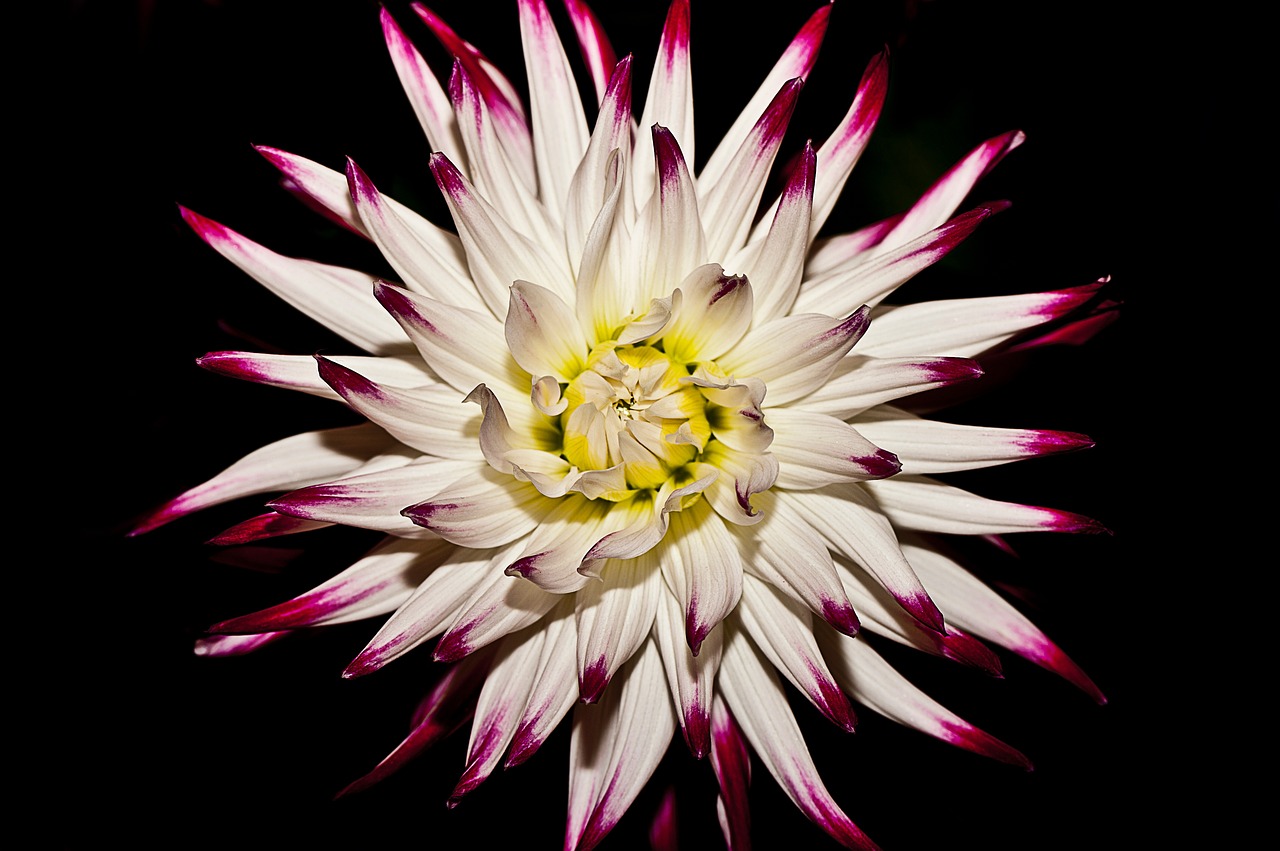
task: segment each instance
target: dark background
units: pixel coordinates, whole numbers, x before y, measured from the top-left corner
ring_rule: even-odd
[[[256,499],[210,510],[138,538],[125,538],[131,519],[270,440],[302,430],[355,421],[337,405],[206,374],[193,359],[217,348],[344,351],[346,346],[278,301],[199,241],[178,217],[181,203],[281,252],[384,272],[377,252],[296,204],[251,144],[270,144],[340,169],[351,155],[384,191],[446,223],[427,165],[428,148],[385,54],[375,2],[196,0],[127,3],[84,0],[69,5],[73,163],[67,197],[76,234],[60,257],[77,346],[70,392],[75,468],[57,478],[88,475],[90,498],[78,497],[76,533],[56,538],[59,625],[47,719],[57,729],[43,789],[68,815],[45,824],[52,847],[95,848],[107,838],[156,847],[451,847],[455,842],[559,848],[565,807],[568,737],[563,729],[525,766],[495,775],[452,812],[443,804],[464,764],[463,732],[373,790],[334,802],[333,793],[369,769],[404,736],[412,708],[438,673],[424,652],[359,681],[338,676],[376,629],[366,622],[306,636],[239,659],[197,659],[191,645],[208,624],[287,599],[347,565],[372,539],[341,531],[287,540],[240,555],[200,543],[258,509]],[[1085,347],[1044,350],[1022,360],[1019,381],[992,374],[989,397],[956,408],[960,421],[1084,431],[1098,442],[1092,451],[1028,462],[961,480],[991,496],[1079,511],[1108,525],[1115,536],[1026,535],[1015,541],[1023,557],[987,565],[1033,619],[1091,674],[1111,702],[1104,708],[1053,675],[1007,653],[1002,681],[935,660],[893,654],[921,687],[967,719],[1025,753],[1037,766],[1030,774],[942,744],[862,710],[857,735],[837,734],[805,704],[795,706],[824,778],[847,813],[888,851],[923,848],[1128,848],[1152,843],[1167,769],[1156,747],[1169,716],[1153,634],[1163,565],[1141,546],[1144,465],[1137,445],[1149,408],[1133,352],[1159,284],[1137,231],[1159,201],[1148,194],[1166,144],[1152,124],[1175,86],[1145,31],[1099,0],[1052,8],[1009,1],[839,2],[785,150],[830,131],[848,106],[865,63],[883,44],[891,48],[890,90],[882,120],[828,228],[840,232],[903,210],[942,172],[985,138],[1020,127],[1029,139],[982,182],[966,204],[1005,198],[1014,203],[945,260],[909,284],[903,296],[979,295],[1074,287],[1110,273],[1124,316]],[[692,30],[700,160],[817,3],[779,4],[766,15],[747,4],[694,0]],[[713,772],[677,749],[602,848],[640,848],[659,791],[677,784],[684,848],[717,847]],[[515,2],[441,1],[430,5],[523,86]],[[753,788],[757,849],[835,847],[788,802],[759,764]],[[595,3],[618,53],[635,52],[638,99],[647,80],[666,2]],[[445,68],[443,51],[403,2],[386,4],[435,67]],[[573,62],[579,58],[568,27],[560,29]],[[1196,147],[1201,123],[1180,140]]]

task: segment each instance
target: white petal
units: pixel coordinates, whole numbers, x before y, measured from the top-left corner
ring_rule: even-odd
[[[290,390],[295,390],[328,399],[341,400],[341,395],[321,379],[315,358],[310,355],[289,355],[236,351],[209,352],[197,360],[198,365],[217,374]],[[369,378],[377,384],[400,388],[419,387],[436,383],[438,379],[416,353],[400,356],[329,356],[330,360]]]
[[[506,568],[507,574],[521,576],[547,591],[554,593],[570,593],[579,590],[592,579],[594,565],[588,562],[588,553],[602,537],[624,526],[630,518],[629,512],[606,500],[590,500],[575,493],[556,500],[553,509],[542,517],[530,536],[521,555]]]
[[[582,699],[587,703],[595,702],[621,667],[640,647],[650,632],[660,597],[666,594],[657,562],[651,552],[634,559],[608,561],[599,571],[601,581],[589,583],[578,592],[576,613],[578,638],[576,654],[579,686]]]
[[[692,652],[686,637],[685,615],[675,597],[664,587],[653,624],[653,636],[661,654],[674,705],[678,708],[678,715],[686,744],[695,758],[703,758],[710,749],[710,722],[712,701],[715,695],[715,680],[721,661],[724,630],[720,628],[712,629],[707,635],[696,655]]]
[[[669,5],[663,32],[638,125],[642,133],[648,133],[651,127],[659,125],[668,129],[684,151],[688,162],[693,162],[695,154],[695,129],[689,43],[690,25],[688,0],[676,0]],[[638,203],[643,203],[653,192],[654,161],[646,156],[637,156],[633,162],[635,195]]]
[[[763,381],[767,385],[769,405],[781,405],[804,396],[824,384],[840,360],[860,339],[867,330],[869,311],[865,308],[839,320],[822,314],[804,314],[787,316],[755,328],[748,332],[737,346],[717,361],[726,373],[740,378],[753,377]]]
[[[990,499],[924,476],[899,476],[894,479],[863,484],[886,516],[897,526],[923,531],[968,535],[987,535],[1034,531],[1099,533],[1108,531],[1095,520],[1072,512]]]
[[[684,635],[689,646],[697,656],[704,639],[737,605],[742,592],[742,564],[734,539],[704,499],[671,517],[671,538],[662,561],[662,572],[668,586],[679,602],[684,614]]]
[[[549,289],[524,281],[516,281],[511,285],[509,304],[504,328],[507,345],[516,361],[530,375],[538,376],[549,375],[566,384],[573,380],[586,366],[587,346],[572,309]]]
[[[398,77],[422,127],[432,151],[440,151],[466,169],[467,163],[455,121],[451,101],[441,86],[436,76],[384,6],[380,13],[384,37]]]
[[[663,676],[659,654],[651,641],[626,665],[617,685],[606,690],[599,704],[575,706],[570,751],[569,805],[565,841],[565,848],[593,848],[616,824],[645,785],[668,749],[676,724]]]
[[[898,458],[891,452],[872,442],[859,430],[833,417],[789,408],[770,409],[769,420],[775,434],[769,450],[779,461],[778,486],[790,489],[811,489],[838,482],[854,482],[883,478],[897,474],[902,469]]]
[[[505,765],[509,768],[521,763],[533,755],[552,733],[579,697],[577,669],[575,658],[577,631],[573,596],[566,596],[538,627],[546,636],[543,652],[538,662],[529,699],[521,715],[519,726],[511,745],[510,754]]]
[[[631,288],[641,303],[670,294],[681,282],[690,270],[707,262],[702,226],[695,190],[686,165],[687,161],[673,133],[663,126],[655,125],[651,130],[656,162],[656,186],[641,217],[634,240],[639,256],[636,270],[638,277]],[[648,160],[638,154],[636,160]]]
[[[531,485],[495,471],[485,464],[467,478],[457,480],[441,490],[432,498],[403,509],[406,518],[440,536],[462,546],[473,547],[498,546],[523,537],[533,530],[552,506],[552,501],[543,496]]]
[[[483,570],[486,579],[467,601],[440,638],[432,656],[438,661],[453,662],[508,635],[538,622],[561,601],[560,595],[550,593],[530,583],[503,574],[501,561],[490,561]],[[505,549],[502,556],[509,561],[513,553]]]
[[[841,419],[848,419],[873,406],[928,390],[979,377],[984,373],[977,362],[966,358],[912,357],[890,358],[869,357],[858,354],[850,354],[838,362],[832,375],[826,383],[803,398],[792,403],[791,407],[816,413],[822,413]]]
[[[751,285],[744,276],[727,276],[720,265],[712,263],[695,268],[680,282],[681,307],[662,330],[663,347],[668,357],[678,362],[687,363],[714,360],[739,341],[751,322],[753,301]]]

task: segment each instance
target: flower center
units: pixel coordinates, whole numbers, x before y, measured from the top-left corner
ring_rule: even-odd
[[[565,459],[582,470],[603,470],[622,464],[626,482],[630,488],[658,488],[702,453],[712,435],[706,409],[707,401],[691,379],[688,368],[671,360],[659,347],[651,345],[620,345],[611,341],[597,345],[588,358],[587,367],[570,382],[563,395],[568,405],[561,416],[564,436],[563,451]]]

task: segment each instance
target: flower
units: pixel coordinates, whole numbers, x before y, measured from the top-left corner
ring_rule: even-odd
[[[218,543],[238,544],[344,524],[385,537],[345,571],[292,601],[216,624],[197,650],[209,656],[248,652],[301,629],[380,617],[380,627],[344,673],[362,677],[415,650],[451,665],[417,713],[412,734],[350,792],[385,777],[453,727],[470,698],[476,700],[466,767],[452,799],[460,800],[498,768],[526,761],[563,720],[572,725],[566,847],[593,847],[618,822],[678,733],[694,757],[708,757],[722,788],[722,828],[735,847],[749,826],[743,791],[751,752],[803,812],[845,846],[873,847],[818,777],[786,697],[792,687],[841,729],[853,730],[854,703],[957,745],[1023,766],[1025,757],[929,699],[890,666],[869,636],[994,672],[999,663],[983,640],[1033,659],[1101,699],[1096,687],[1053,643],[950,556],[944,538],[1033,531],[1098,532],[1100,524],[1072,512],[989,500],[944,482],[946,475],[1090,445],[1079,433],[950,425],[911,411],[912,396],[980,377],[978,357],[998,348],[1086,335],[1113,314],[1097,307],[1103,282],[1045,293],[892,305],[897,288],[944,256],[1005,205],[991,202],[958,211],[973,185],[1024,138],[1014,131],[980,143],[906,212],[845,235],[821,233],[872,131],[886,95],[888,55],[873,56],[844,118],[823,144],[805,144],[792,162],[774,165],[832,9],[817,8],[702,168],[695,175],[687,2],[673,2],[639,117],[632,111],[632,59],[617,57],[584,3],[566,2],[598,102],[590,124],[548,10],[540,0],[519,2],[531,101],[527,108],[498,68],[423,5],[418,16],[457,59],[445,87],[387,11],[381,18],[391,56],[434,150],[429,164],[453,220],[446,229],[392,199],[353,161],[343,174],[280,148],[258,148],[300,197],[377,246],[395,278],[283,256],[189,209],[182,216],[204,240],[274,292],[359,347],[365,355],[212,352],[199,360],[210,371],[341,401],[368,423],[300,434],[268,445],[157,510],[137,531],[231,500],[271,493],[268,510],[222,533]],[[764,194],[771,174],[783,177],[777,197]]]

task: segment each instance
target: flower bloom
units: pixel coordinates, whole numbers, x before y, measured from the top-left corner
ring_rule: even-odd
[[[269,493],[268,510],[220,534],[228,546],[340,525],[381,532],[379,543],[341,573],[290,601],[214,625],[196,650],[209,656],[247,653],[297,630],[375,618],[380,626],[343,675],[364,676],[416,649],[450,665],[418,709],[410,735],[349,792],[384,778],[456,726],[474,704],[467,761],[451,800],[454,804],[496,770],[528,760],[562,721],[572,724],[565,849],[594,848],[628,809],[677,735],[720,782],[719,820],[728,845],[742,847],[750,827],[745,795],[752,753],[807,817],[848,848],[875,848],[822,783],[787,699],[792,688],[841,729],[854,730],[854,704],[961,747],[1028,768],[1026,757],[935,702],[878,654],[875,642],[892,642],[996,673],[995,644],[1061,675],[1101,702],[1102,694],[1050,639],[951,556],[946,537],[1105,531],[1097,521],[1064,510],[992,500],[947,483],[945,475],[1093,445],[1080,433],[949,424],[911,411],[912,395],[980,377],[978,357],[1003,347],[1085,338],[1113,314],[1098,294],[1106,279],[1054,292],[894,304],[896,289],[946,255],[1006,203],[960,207],[978,180],[1024,140],[1016,130],[983,142],[938,179],[910,209],[853,232],[826,236],[822,230],[871,135],[887,92],[887,55],[872,56],[844,117],[821,145],[806,144],[784,169],[774,162],[827,26],[830,4],[814,11],[695,175],[688,0],[672,1],[639,117],[632,112],[633,60],[616,54],[585,2],[564,0],[597,102],[587,109],[544,0],[518,0],[530,102],[490,60],[423,4],[412,8],[456,60],[448,76],[433,71],[386,10],[380,20],[393,63],[434,152],[429,165],[453,220],[443,228],[385,194],[354,161],[341,172],[277,148],[258,148],[304,201],[378,247],[396,279],[279,254],[189,209],[183,218],[215,251],[366,354],[308,356],[219,350],[198,361],[216,373],[325,397],[345,405],[368,422],[295,435],[267,445],[161,507],[136,528],[139,533],[212,505]],[[766,180],[781,174],[778,197],[765,197]]]

